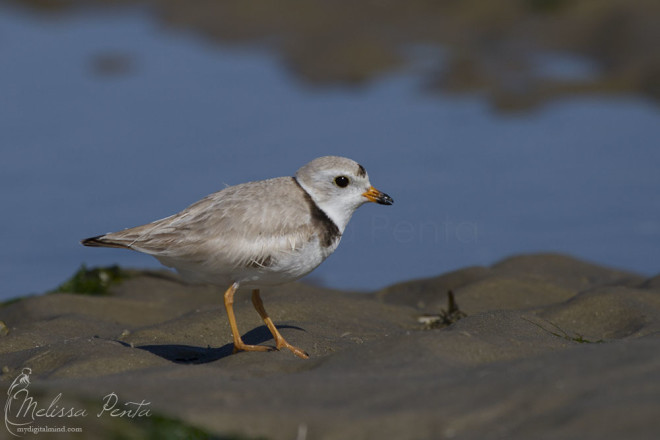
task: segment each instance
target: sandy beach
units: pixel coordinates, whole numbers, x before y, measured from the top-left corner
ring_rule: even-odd
[[[29,426],[60,426],[79,429],[74,438],[152,438],[158,432],[203,438],[328,439],[656,439],[660,432],[660,280],[587,263],[564,255],[541,254],[512,257],[489,267],[472,267],[432,278],[401,283],[373,293],[344,292],[297,283],[261,291],[267,309],[285,338],[310,353],[310,360],[300,360],[288,351],[232,354],[231,335],[219,288],[186,285],[169,272],[126,271],[129,276],[100,295],[53,293],[27,298],[0,306],[1,387],[7,398],[2,439],[12,429],[21,399],[29,394],[43,412],[26,421]],[[237,320],[246,343],[272,345],[273,339],[251,306],[249,291],[240,291],[236,299]],[[448,310],[448,290],[453,292],[460,312]],[[67,438],[61,433],[41,433],[38,438]],[[58,395],[56,413],[46,411]],[[85,415],[74,416],[74,409],[83,410]],[[30,382],[16,380],[24,373]]]

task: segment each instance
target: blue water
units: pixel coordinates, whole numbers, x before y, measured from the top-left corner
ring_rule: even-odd
[[[408,279],[431,276],[470,265],[486,265],[510,255],[525,252],[554,251],[649,275],[660,272],[660,112],[657,106],[637,96],[593,96],[553,102],[527,113],[499,114],[481,96],[426,94],[413,70],[386,76],[363,88],[312,88],[300,86],[272,53],[252,47],[216,47],[188,33],[162,31],[148,14],[134,9],[110,13],[81,13],[44,17],[4,8],[0,9],[0,194],[2,241],[0,248],[0,298],[43,292],[61,283],[83,263],[89,266],[118,263],[129,267],[160,267],[155,259],[125,250],[83,248],[79,239],[144,223],[172,214],[225,185],[295,173],[297,168],[318,155],[348,155],[366,166],[373,184],[396,199],[392,207],[369,205],[357,211],[338,250],[310,276],[316,281],[332,287],[370,290]],[[94,58],[117,53],[129,60],[128,72],[114,76],[94,74]]]

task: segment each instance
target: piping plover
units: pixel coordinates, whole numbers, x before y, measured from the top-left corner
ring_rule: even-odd
[[[358,207],[367,202],[392,205],[392,198],[372,187],[365,169],[355,161],[343,157],[325,156],[314,160],[300,168],[293,177],[282,177],[231,186],[210,195],[172,216],[144,225],[85,239],[80,242],[86,246],[126,248],[152,255],[165,265],[174,268],[188,281],[229,287],[224,294],[224,302],[233,336],[234,351],[269,351],[271,347],[245,344],[240,337],[233,310],[233,296],[240,286],[253,286],[252,302],[275,339],[276,349],[287,348],[300,358],[309,358],[304,351],[288,343],[281,335],[264,309],[259,292],[260,287],[293,281],[311,272],[335,250],[353,213]]]

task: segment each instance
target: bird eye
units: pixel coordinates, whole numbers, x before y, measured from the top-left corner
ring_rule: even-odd
[[[350,182],[349,178],[345,176],[341,175],[343,176],[339,176],[334,179],[334,183],[341,188],[344,188],[348,186]]]

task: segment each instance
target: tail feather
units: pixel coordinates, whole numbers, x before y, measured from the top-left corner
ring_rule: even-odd
[[[81,245],[92,247],[104,247],[121,248],[130,249],[130,247],[124,244],[114,241],[110,239],[106,238],[106,234],[101,235],[84,239],[80,241]]]

